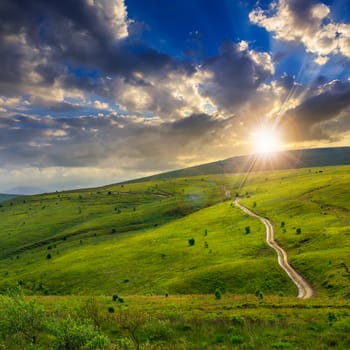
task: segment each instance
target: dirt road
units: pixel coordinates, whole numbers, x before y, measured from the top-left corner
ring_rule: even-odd
[[[272,223],[268,219],[257,214],[252,211],[241,204],[240,204],[238,199],[236,198],[234,202],[236,206],[249,215],[258,219],[265,225],[266,229],[266,240],[267,244],[271,247],[277,252],[279,264],[298,288],[298,298],[307,299],[311,297],[314,293],[314,292],[310,284],[289,264],[288,259],[287,253],[276,243],[274,236],[274,229]]]

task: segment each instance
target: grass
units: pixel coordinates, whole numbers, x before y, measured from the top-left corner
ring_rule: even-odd
[[[31,293],[52,294],[110,294],[117,292],[132,294],[170,294],[212,293],[217,287],[232,293],[254,293],[258,290],[265,294],[295,295],[296,289],[277,264],[275,254],[265,243],[265,229],[259,221],[242,213],[227,200],[227,190],[236,193],[243,175],[211,175],[114,185],[98,188],[16,198],[3,203],[0,213],[1,230],[0,238],[3,243],[1,248],[0,273],[2,290],[20,284]],[[288,253],[291,263],[312,282],[319,296],[350,296],[349,251],[350,218],[348,166],[339,167],[319,168],[252,173],[242,190],[243,203],[271,219],[275,226],[277,239]],[[194,239],[195,245],[189,246],[189,239]],[[248,226],[251,233],[246,234]]]
[[[271,219],[276,229],[276,238],[289,254],[291,263],[308,278],[314,286],[318,294],[328,296],[350,296],[350,275],[348,267],[350,266],[350,243],[349,239],[350,231],[350,189],[349,166],[329,167],[259,174],[252,175],[245,189],[249,197],[241,201]]]
[[[216,300],[213,294],[205,295],[131,296],[124,297],[124,302],[114,301],[111,296],[87,297],[68,296],[62,297],[53,296],[45,297],[36,297],[34,302],[45,320],[37,334],[36,345],[28,348],[37,349],[41,348],[54,349],[57,342],[52,332],[52,324],[61,323],[71,319],[76,324],[93,325],[98,332],[109,338],[109,346],[103,349],[199,349],[299,349],[347,349],[350,344],[349,328],[350,320],[350,311],[348,301],[343,299],[331,300],[327,298],[316,298],[311,301],[302,301],[286,297],[266,297],[262,300],[253,295],[241,295],[224,294],[220,300]],[[15,339],[8,337],[6,344],[15,350],[24,348],[18,335]],[[0,296],[0,307],[5,316],[7,311]],[[51,327],[47,327],[46,323],[51,323]],[[27,298],[27,303],[34,301]]]
[[[109,338],[108,349],[330,349],[345,349],[350,347],[349,329],[350,263],[349,249],[350,221],[350,166],[341,166],[253,173],[229,175],[212,175],[134,182],[97,188],[13,198],[0,204],[0,289],[4,291],[19,285],[26,294],[37,295],[24,299],[36,303],[50,324],[42,324],[38,334],[38,346],[30,347],[20,335],[0,337],[0,348],[23,349],[56,349],[60,329],[70,320],[72,328],[96,341]],[[259,213],[270,218],[274,225],[278,242],[288,252],[290,262],[315,286],[316,296],[306,302],[296,299],[296,288],[278,265],[275,253],[265,244],[265,228],[260,222],[232,206],[228,191],[233,195],[239,192],[242,203]],[[6,305],[6,297],[0,296],[0,311],[2,315],[12,315]],[[19,320],[28,316],[28,312],[19,312]],[[4,322],[0,319],[0,333],[4,331]]]

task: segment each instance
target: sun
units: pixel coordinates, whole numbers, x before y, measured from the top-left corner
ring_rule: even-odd
[[[253,149],[254,153],[266,154],[270,154],[276,152],[280,150],[281,144],[280,137],[276,130],[264,128],[262,128],[255,131],[251,134],[252,138]]]

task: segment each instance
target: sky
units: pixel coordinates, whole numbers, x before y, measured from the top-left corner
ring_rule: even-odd
[[[266,1],[196,0],[1,0],[0,7],[0,192],[26,192],[51,191],[107,184],[253,152],[252,138],[263,130],[279,135],[281,149],[350,145],[350,2],[346,0],[286,0]]]

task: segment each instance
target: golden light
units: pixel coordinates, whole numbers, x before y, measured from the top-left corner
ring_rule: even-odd
[[[254,153],[267,154],[273,153],[279,151],[281,146],[280,136],[279,135],[276,131],[276,130],[266,128],[262,128],[257,130],[251,134],[252,138],[253,149]]]

